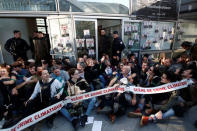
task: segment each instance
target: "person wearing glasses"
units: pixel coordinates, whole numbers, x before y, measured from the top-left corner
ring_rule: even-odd
[[[63,107],[60,111],[64,117],[65,117],[71,122],[74,129],[76,130],[78,124],[79,124],[83,127],[84,127],[87,120],[87,118],[91,113],[91,112],[94,107],[96,100],[96,98],[92,98],[84,101],[72,103],[68,103],[65,107]],[[84,93],[92,91],[89,85],[86,81],[85,79],[80,76],[80,72],[75,68],[71,68],[69,71],[70,79],[68,83],[68,87],[67,90],[68,96],[64,99],[68,99],[72,96],[78,95]],[[88,110],[85,110],[86,109]]]

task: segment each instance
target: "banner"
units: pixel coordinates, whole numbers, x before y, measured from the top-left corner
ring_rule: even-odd
[[[64,105],[63,101],[61,101],[57,103],[48,107],[37,112],[23,119],[17,123],[17,124],[10,128],[4,129],[0,129],[2,131],[19,131],[24,129],[44,119],[49,116],[50,116],[55,113],[59,111]]]
[[[95,97],[105,95],[113,93],[122,93],[127,91],[128,92],[132,92],[135,94],[155,94],[169,92],[177,90],[188,87],[188,85],[192,84],[193,82],[191,79],[187,80],[188,79],[184,79],[184,80],[176,82],[166,84],[156,87],[145,87],[147,88],[142,87],[130,86],[116,84],[112,87],[109,87],[102,89],[86,93],[68,98],[67,100],[61,101],[44,109],[33,114],[23,119],[15,125],[13,127],[5,129],[1,129],[1,131],[17,131],[22,130],[44,119],[59,111],[62,107],[68,103],[74,103],[80,101],[86,100]]]
[[[191,80],[185,80],[187,79],[177,82],[171,83],[170,83],[163,85],[155,87],[152,87],[148,88],[150,87],[145,88],[139,87],[134,87],[136,86],[132,87],[130,86],[128,90],[134,93],[135,94],[156,94],[170,92],[184,88],[186,88],[188,85],[193,83],[193,81]]]

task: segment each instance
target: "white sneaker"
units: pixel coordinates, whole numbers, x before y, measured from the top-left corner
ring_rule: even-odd
[[[0,128],[1,130],[3,126],[5,122],[5,121],[4,117],[0,122]]]

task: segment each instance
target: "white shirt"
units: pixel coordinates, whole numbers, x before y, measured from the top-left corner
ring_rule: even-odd
[[[60,88],[62,87],[62,83],[60,83],[56,78],[51,85],[50,87],[51,89],[51,98],[52,98],[56,95],[58,94],[57,90],[60,89],[61,89],[60,93],[59,91],[59,94],[61,94],[63,93],[63,87],[62,89]],[[30,98],[30,99],[34,99],[38,94],[38,92],[39,94],[41,90],[39,81],[38,81]],[[53,78],[49,78],[49,83],[52,79]]]

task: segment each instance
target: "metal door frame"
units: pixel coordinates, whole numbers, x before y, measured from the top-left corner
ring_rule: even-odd
[[[77,24],[74,22],[79,21],[90,21],[95,22],[95,37],[96,51],[96,58],[98,61],[98,25],[97,27],[98,23],[97,25],[97,19],[95,18],[87,18],[89,17],[86,18],[74,17],[74,21],[73,19],[74,25],[74,35],[75,47],[76,49],[76,28],[75,24]]]

